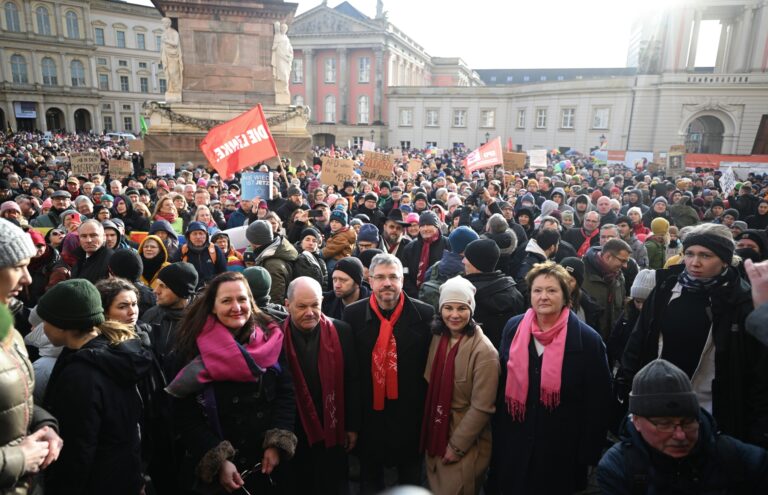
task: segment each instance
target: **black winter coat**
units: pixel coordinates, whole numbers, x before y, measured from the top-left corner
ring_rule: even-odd
[[[521,293],[517,289],[513,277],[505,276],[499,271],[494,272],[469,274],[463,276],[472,283],[476,289],[475,299],[476,307],[473,317],[497,349],[501,339],[501,331],[510,319],[525,312],[527,305]]]
[[[373,410],[372,371],[372,352],[379,334],[380,322],[369,306],[369,299],[359,300],[345,308],[343,320],[353,328],[360,376],[361,402],[361,423],[358,445],[361,457],[380,462],[386,465],[393,465],[415,458],[419,453],[419,442],[427,385],[424,374],[431,338],[430,325],[434,312],[432,307],[420,301],[406,297],[402,313],[395,325],[393,333],[397,344],[398,384],[398,400],[387,400],[382,411]]]
[[[408,296],[413,297],[418,297],[418,284],[417,286],[419,264],[423,243],[421,236],[408,244],[403,250],[400,258],[403,265],[404,276],[403,289]],[[429,247],[429,258],[425,271],[431,266],[438,262],[442,257],[443,251],[451,248],[446,236],[442,236]]]
[[[516,272],[514,278],[517,285],[518,289],[525,299],[527,308],[529,290],[525,278],[528,273],[533,267],[536,264],[547,262],[547,258],[538,253],[527,251],[523,260]]]
[[[524,422],[513,421],[507,410],[505,391],[510,346],[524,315],[513,318],[505,325],[499,350],[501,369],[497,406],[493,421],[493,450],[489,477],[490,493],[515,494],[569,494],[584,488],[586,484],[587,466],[597,465],[605,440],[611,396],[611,377],[607,362],[605,347],[600,336],[571,312],[568,322],[563,362],[559,406],[550,412],[540,401],[540,384],[541,362],[532,339],[529,350],[529,385]]]
[[[173,360],[171,357],[176,338],[176,328],[184,313],[185,309],[173,309],[166,307],[155,305],[140,316],[141,321],[150,325],[149,337],[154,354],[166,374],[166,379],[172,379],[172,366]]]
[[[108,278],[109,272],[108,266],[112,255],[114,251],[106,246],[105,244],[91,256],[87,258],[85,251],[81,248],[77,248],[76,253],[77,262],[72,270],[72,278],[84,278],[95,284],[100,280]]]

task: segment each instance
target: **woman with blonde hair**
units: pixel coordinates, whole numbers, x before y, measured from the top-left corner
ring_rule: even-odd
[[[164,220],[168,221],[173,228],[177,235],[183,233],[183,218],[179,215],[178,210],[174,202],[174,198],[169,195],[161,199],[159,199],[152,215],[153,221]]]

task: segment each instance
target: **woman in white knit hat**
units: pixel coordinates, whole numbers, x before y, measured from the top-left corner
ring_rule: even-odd
[[[467,280],[459,276],[447,280],[440,288],[439,312],[435,317],[425,376],[429,383],[421,436],[421,448],[426,454],[427,475],[431,491],[437,494],[476,494],[480,492],[490,460],[491,450],[490,420],[495,408],[500,364],[497,351],[472,318],[475,308],[475,287]]]

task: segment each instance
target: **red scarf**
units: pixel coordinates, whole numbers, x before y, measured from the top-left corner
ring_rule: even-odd
[[[290,326],[290,317],[285,320],[282,327],[285,338],[285,348],[293,379],[299,416],[310,446],[320,441],[324,441],[327,448],[345,444],[344,383],[344,362],[342,350],[336,329],[330,319],[321,313],[319,327],[318,371],[322,393],[323,409],[323,420],[322,425],[318,415],[298,359],[292,339]]]
[[[595,229],[591,234],[587,234],[582,227],[581,232],[585,239],[585,240],[579,248],[577,252],[578,256],[582,257],[591,246],[591,242],[594,237],[599,233],[599,229]]]
[[[423,284],[427,269],[429,268],[429,258],[430,248],[433,243],[440,239],[441,233],[438,231],[432,238],[428,239],[422,238],[423,242],[419,262],[417,276],[417,287],[419,287]]]
[[[397,349],[393,330],[403,310],[405,297],[402,293],[400,299],[389,320],[384,318],[379,308],[375,296],[370,296],[370,306],[380,321],[379,333],[372,354],[372,368],[373,406],[374,410],[384,410],[385,398],[392,400],[398,399]]]
[[[455,360],[463,335],[458,341],[448,352],[450,337],[444,334],[440,339],[433,363],[428,388],[422,425],[420,448],[421,452],[426,451],[428,455],[441,457],[445,454],[449,438],[452,399],[454,386]]]
[[[551,411],[559,405],[564,352],[568,320],[571,311],[565,306],[555,324],[550,330],[544,332],[539,327],[534,309],[528,309],[519,325],[510,346],[507,364],[507,376],[505,390],[505,400],[509,413],[515,421],[523,421],[525,416],[529,382],[529,349],[531,334],[538,341],[546,347],[542,360],[540,395],[540,402]]]
[[[158,220],[162,219],[166,220],[170,223],[172,224],[177,220],[178,216],[177,214],[173,213],[167,213],[159,212],[155,215],[155,219]]]

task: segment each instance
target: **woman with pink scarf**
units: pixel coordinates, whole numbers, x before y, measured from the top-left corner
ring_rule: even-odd
[[[570,310],[571,302],[567,270],[554,263],[535,264],[525,278],[530,289],[531,307],[525,314],[512,318],[504,328],[499,349],[501,373],[496,411],[493,421],[493,450],[489,480],[493,493],[510,494],[569,494],[586,488],[588,466],[596,466],[606,441],[611,400],[611,378],[607,362],[605,346],[596,331],[583,322]]]

